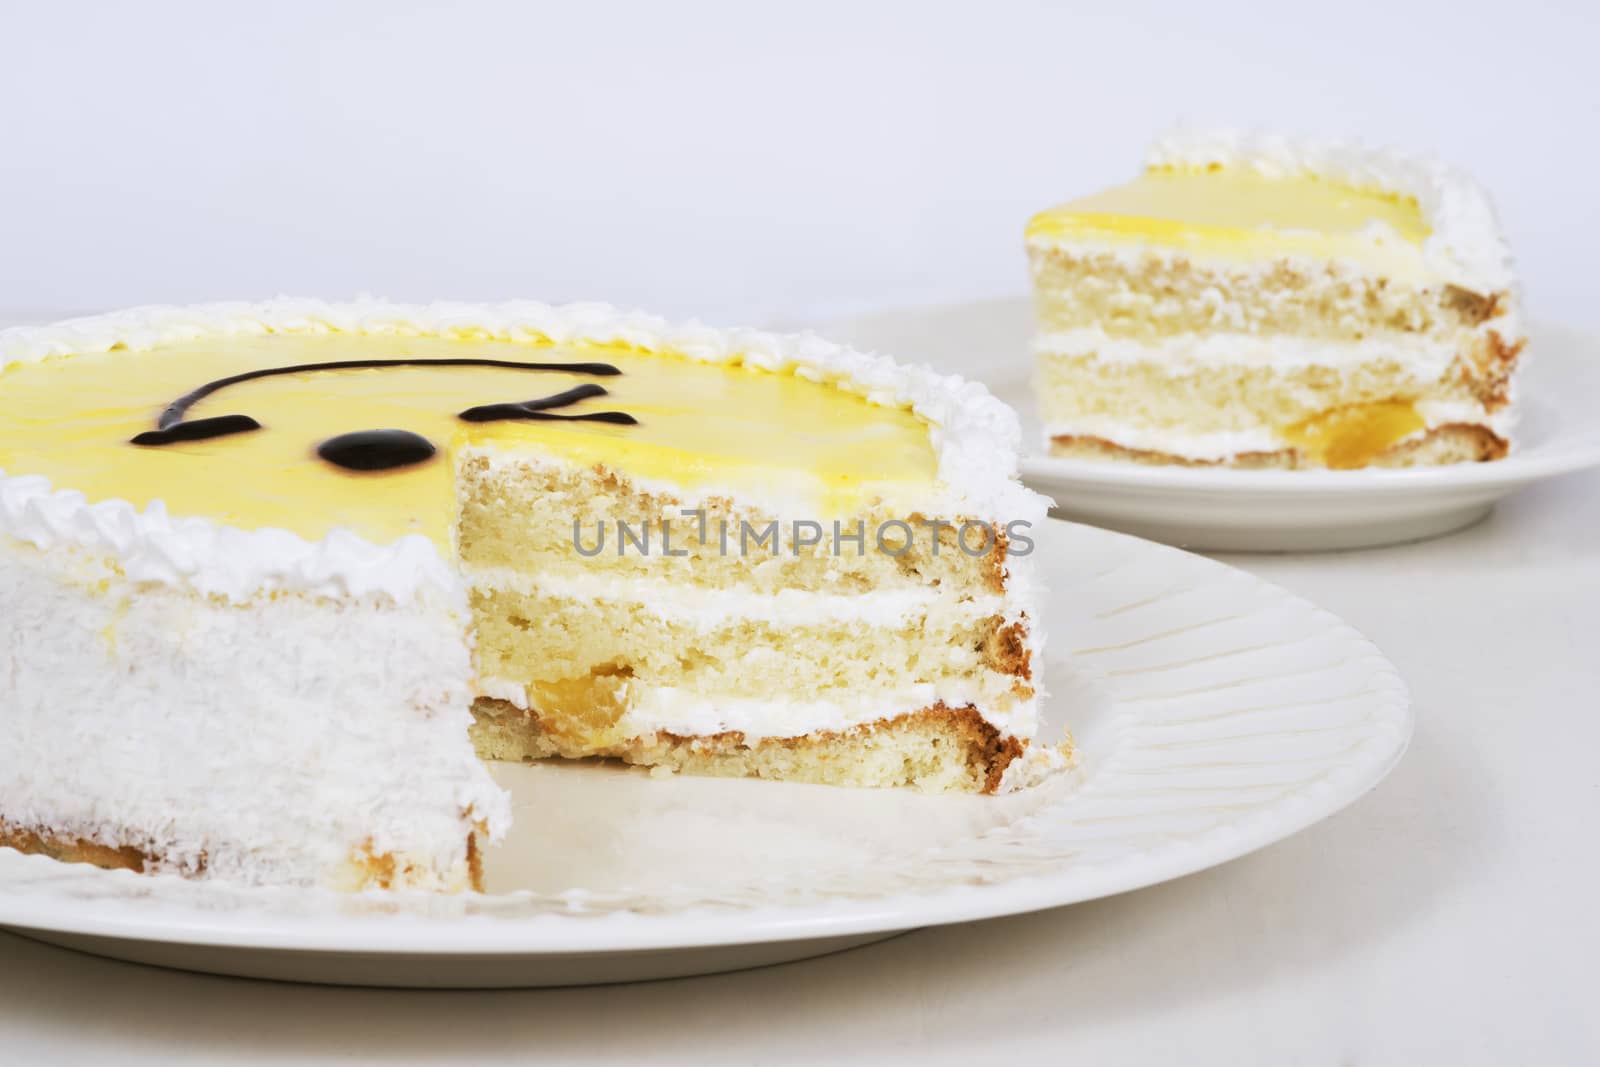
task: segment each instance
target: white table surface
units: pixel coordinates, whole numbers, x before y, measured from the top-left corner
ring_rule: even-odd
[[[1214,870],[1121,897],[1020,917],[924,931],[836,956],[751,972],[629,986],[518,992],[403,992],[306,987],[177,973],[90,958],[0,933],[0,1060],[12,1063],[159,1063],[564,1062],[828,1063],[852,1056],[881,1063],[1083,1062],[1099,1065],[1177,1061],[1246,1064],[1580,1063],[1600,1060],[1600,1014],[1593,1010],[1600,932],[1595,910],[1595,827],[1600,818],[1600,630],[1600,472],[1543,484],[1505,502],[1485,524],[1436,542],[1347,554],[1226,558],[1326,605],[1365,632],[1394,659],[1413,689],[1419,720],[1413,747],[1390,779],[1347,811],[1283,843]]]
[[[1508,500],[1480,526],[1434,542],[1345,554],[1222,557],[1314,600],[1360,628],[1393,658],[1412,688],[1419,722],[1410,752],[1390,778],[1349,810],[1283,843],[1211,871],[1120,897],[1014,918],[923,931],[837,956],[751,972],[619,987],[513,992],[378,991],[296,986],[171,972],[88,957],[0,933],[0,1062],[22,1064],[564,1062],[824,1063],[854,1058],[880,1063],[1017,1062],[1286,1064],[1550,1064],[1600,1061],[1600,1013],[1593,1010],[1600,946],[1594,845],[1600,798],[1600,471],[1544,483]]]

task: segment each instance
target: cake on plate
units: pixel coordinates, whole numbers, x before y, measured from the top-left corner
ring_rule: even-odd
[[[1030,221],[1026,238],[1035,294],[1038,403],[1051,455],[1173,464],[1282,468],[1397,467],[1497,460],[1511,448],[1512,376],[1525,342],[1509,255],[1488,197],[1471,179],[1443,164],[1359,146],[1220,132],[1183,132],[1155,144],[1143,174],[1131,182],[1043,212]]]
[[[63,859],[264,884],[457,890],[479,885],[481,852],[507,829],[511,808],[480,759],[604,756],[694,773],[987,793],[1012,789],[1070,760],[1070,748],[1036,742],[1039,636],[1025,561],[1044,502],[1016,481],[1016,416],[979,386],[805,337],[681,325],[595,306],[279,302],[143,309],[0,334],[0,841]]]

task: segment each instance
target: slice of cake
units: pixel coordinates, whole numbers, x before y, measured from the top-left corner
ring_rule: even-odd
[[[679,770],[851,785],[1001,792],[1066,759],[1036,742],[1038,635],[1024,560],[1043,502],[1016,481],[1016,417],[978,386],[808,338],[682,326],[598,307],[277,303],[143,309],[0,336],[0,842],[73,860],[271,884],[461,888],[478,885],[480,848],[505,832],[511,811],[479,759],[606,756]]]
[[[1041,213],[1027,227],[1027,245],[1035,290],[1038,401],[1052,455],[1165,463],[1292,468],[1398,467],[1500,459],[1511,448],[1512,376],[1524,343],[1509,256],[1488,198],[1469,178],[1440,164],[1360,147],[1225,133],[1184,133],[1156,144],[1143,175],[1129,183]]]

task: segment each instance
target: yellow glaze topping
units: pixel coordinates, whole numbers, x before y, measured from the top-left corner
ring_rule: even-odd
[[[1028,224],[1028,237],[1094,242],[1156,244],[1197,255],[1248,259],[1289,255],[1350,258],[1394,274],[1414,276],[1422,270],[1421,246],[1431,232],[1415,200],[1354,188],[1314,176],[1268,177],[1246,169],[1181,170],[1155,169],[1132,182],[1040,213]]]
[[[686,489],[763,490],[814,503],[818,519],[847,515],[878,497],[914,499],[935,481],[937,464],[927,423],[909,411],[882,407],[829,385],[742,366],[701,364],[676,355],[644,353],[624,347],[336,334],[283,334],[175,342],[145,353],[114,352],[53,358],[0,371],[0,468],[10,475],[43,474],[58,488],[80,489],[91,502],[120,497],[141,508],[158,499],[176,516],[205,516],[243,529],[283,528],[315,540],[342,526],[380,543],[418,532],[445,546],[453,496],[451,449],[480,444],[527,450]],[[197,402],[187,420],[246,414],[263,425],[253,432],[154,447],[133,446],[130,438],[152,429],[162,408],[209,381],[260,368],[344,360],[441,358],[611,363],[623,372],[613,377],[484,367],[400,367],[312,372],[240,382]],[[391,471],[356,473],[329,464],[315,455],[318,444],[339,434],[376,429],[412,430],[435,443],[440,453],[430,462]],[[602,384],[609,394],[557,409],[563,414],[622,410],[639,420],[632,426],[592,422],[460,421],[458,412],[480,405],[528,401],[588,383]]]
[[[1362,467],[1400,441],[1425,427],[1425,422],[1412,403],[1403,400],[1345,406],[1321,413],[1282,431],[1288,441],[1320,460],[1326,467],[1334,469],[1353,469]]]

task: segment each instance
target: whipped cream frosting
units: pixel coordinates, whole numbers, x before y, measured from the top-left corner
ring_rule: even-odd
[[[70,489],[54,490],[46,478],[28,475],[8,476],[0,469],[0,533],[44,551],[70,545],[116,561],[124,575],[137,582],[189,588],[237,602],[286,590],[336,598],[381,594],[396,602],[410,601],[429,588],[460,596],[460,584],[428,538],[412,534],[388,545],[378,545],[347,531],[336,530],[315,543],[283,529],[240,530],[197,517],[173,518],[159,500],[140,512],[123,499],[87,503],[82,493]]]
[[[856,694],[832,700],[792,700],[720,696],[665,687],[641,687],[636,699],[617,725],[626,736],[647,736],[662,731],[683,736],[713,736],[735,729],[749,739],[801,736],[815,732],[840,732],[885,718],[885,708],[912,710],[933,706],[941,701],[954,708],[970,703],[985,708],[985,719],[1007,734],[1031,736],[1037,728],[1036,702],[1007,696],[1008,679],[990,679],[988,684],[938,685],[926,683],[892,691]]]
[[[402,608],[372,594],[336,601],[300,593],[263,598],[246,607],[120,576],[94,553],[71,549],[46,553],[23,547],[0,552],[0,678],[5,678],[5,742],[16,747],[0,765],[0,813],[16,826],[145,852],[148,869],[274,885],[329,885],[352,859],[388,854],[423,868],[423,887],[449,888],[465,877],[467,834],[477,827],[496,840],[510,824],[510,803],[468,745],[471,662],[463,617],[450,598],[429,594]]]

